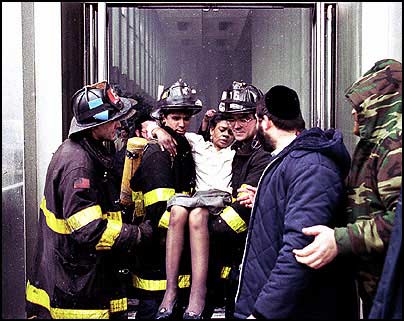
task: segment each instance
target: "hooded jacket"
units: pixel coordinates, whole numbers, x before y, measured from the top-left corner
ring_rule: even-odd
[[[380,277],[393,225],[396,208],[400,192],[402,177],[402,70],[401,63],[391,59],[386,59],[378,62],[346,91],[346,96],[351,102],[358,115],[360,138],[353,155],[352,165],[348,182],[348,199],[347,216],[349,224],[345,227],[335,228],[335,235],[339,254],[346,255],[354,254],[358,274],[360,294],[365,303],[370,304],[376,292],[378,281]]]
[[[323,131],[317,127],[304,131],[277,155],[273,157],[260,179],[249,226],[236,301],[235,317],[245,318],[252,314],[257,317],[268,319],[288,318],[293,319],[334,319],[341,315],[339,309],[350,301],[342,303],[341,299],[348,296],[351,291],[350,287],[340,292],[344,285],[350,286],[352,278],[345,278],[345,272],[335,262],[317,271],[297,262],[292,252],[293,248],[302,248],[311,243],[313,237],[304,235],[301,231],[303,227],[320,224],[335,227],[342,218],[340,207],[344,199],[344,179],[348,172],[350,163],[350,156],[343,143],[341,133],[336,130]]]

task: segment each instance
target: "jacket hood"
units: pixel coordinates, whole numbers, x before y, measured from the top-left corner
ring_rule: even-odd
[[[341,132],[337,129],[329,129],[325,131],[317,127],[315,127],[304,131],[294,140],[290,146],[290,149],[295,150],[305,150],[318,152],[330,158],[339,166],[344,178],[347,176],[350,168],[351,160],[350,155],[343,142],[343,137]]]
[[[376,143],[391,133],[402,129],[402,64],[394,59],[385,59],[379,61],[359,79],[346,90],[345,95],[351,102],[353,107],[357,112],[359,125],[360,137]]]

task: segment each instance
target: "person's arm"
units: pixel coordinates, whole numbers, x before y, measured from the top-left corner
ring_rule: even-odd
[[[228,225],[231,230],[236,233],[240,233],[246,231],[248,226],[249,218],[251,214],[251,206],[246,206],[240,202],[243,200],[235,200],[232,204],[228,206],[219,214],[222,220]],[[270,153],[265,152],[262,148],[253,155],[251,160],[248,160],[249,164],[247,165],[246,174],[245,178],[241,181],[241,186],[237,187],[238,189],[247,186],[257,186],[260,178],[264,170],[268,164],[270,159]],[[233,171],[232,175],[238,175],[241,173],[234,173]]]
[[[162,151],[166,150],[171,154],[169,155],[175,156],[176,154],[176,147],[177,143],[173,137],[166,131],[158,125],[156,121],[149,121],[146,125],[146,129],[149,137],[152,137],[157,139]]]
[[[332,261],[339,254],[354,253],[360,256],[365,250],[368,254],[376,253],[380,253],[386,250],[389,240],[396,207],[400,193],[402,172],[401,147],[389,152],[386,147],[378,149],[386,152],[380,152],[378,171],[376,175],[378,185],[376,194],[380,196],[381,203],[379,208],[384,208],[384,211],[378,215],[372,215],[368,214],[365,218],[359,217],[353,224],[349,224],[345,227],[336,227],[334,230],[324,226],[314,226],[303,229],[305,234],[315,236],[314,242],[302,249],[293,250],[296,256],[296,260],[313,268],[318,269]],[[367,199],[375,196],[367,195]]]
[[[218,112],[214,109],[210,109],[208,110],[207,110],[203,118],[200,126],[197,133],[202,136],[203,136],[206,141],[209,141],[210,137],[209,128],[209,123],[210,119]]]
[[[106,215],[98,202],[101,196],[97,184],[97,180],[90,171],[81,168],[68,172],[61,182],[60,187],[60,191],[63,201],[63,212],[64,218],[71,233],[71,237],[75,239],[77,243],[82,244],[89,247],[93,247],[97,250],[110,250],[116,248],[131,252],[140,241],[142,237],[142,232],[148,235],[151,230],[144,225],[140,226],[122,223],[122,221],[105,218]],[[41,206],[46,210],[46,203]]]

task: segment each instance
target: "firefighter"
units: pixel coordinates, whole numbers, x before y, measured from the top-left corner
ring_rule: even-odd
[[[93,85],[85,86],[72,96],[73,117],[68,137],[55,152],[48,167],[43,197],[40,206],[37,249],[33,269],[28,278],[26,293],[28,318],[50,318],[57,319],[120,318],[124,317],[127,309],[127,300],[124,290],[126,285],[124,276],[125,270],[121,260],[137,250],[151,235],[151,226],[144,222],[138,226],[126,223],[127,219],[119,204],[119,190],[120,182],[116,182],[111,174],[112,170],[112,156],[103,145],[104,141],[113,141],[121,120],[131,117],[135,112],[132,108],[136,101],[118,97],[106,80]]]
[[[236,141],[233,145],[236,151],[232,166],[232,194],[234,200],[231,205],[223,209],[221,213],[210,220],[211,241],[210,262],[210,278],[211,282],[208,286],[207,306],[205,314],[209,315],[213,310],[216,301],[224,297],[225,310],[226,318],[232,318],[234,310],[234,300],[238,283],[239,268],[242,258],[251,209],[241,204],[237,199],[240,194],[240,188],[257,186],[260,177],[271,157],[270,152],[265,151],[256,138],[256,119],[255,115],[257,102],[263,95],[261,91],[253,85],[238,81],[234,81],[230,87],[223,92],[218,110],[226,115]],[[223,285],[224,293],[218,290],[219,285]],[[222,282],[217,281],[218,276]]]
[[[132,284],[139,302],[136,319],[151,319],[155,317],[166,288],[165,258],[166,248],[165,244],[169,217],[169,213],[166,209],[168,199],[176,193],[182,193],[191,194],[195,185],[195,166],[190,147],[185,135],[189,127],[192,116],[201,111],[202,107],[201,101],[196,98],[196,90],[189,87],[183,80],[179,80],[168,88],[164,89],[151,115],[158,121],[160,126],[170,134],[176,141],[176,154],[172,153],[167,149],[162,149],[160,145],[151,141],[145,147],[140,165],[131,180],[130,186],[135,193],[142,193],[145,210],[145,219],[150,220],[153,228],[153,235],[149,246],[136,253],[136,261],[133,268],[133,280]],[[184,248],[183,263],[180,267],[178,288],[189,290],[190,282],[189,248]],[[161,128],[156,125],[151,131]],[[179,304],[187,305],[179,300]],[[183,292],[183,298],[188,296]]]

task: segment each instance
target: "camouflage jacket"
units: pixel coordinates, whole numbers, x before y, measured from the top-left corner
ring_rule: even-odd
[[[378,62],[346,91],[346,96],[351,102],[358,115],[360,138],[353,155],[350,175],[348,181],[348,199],[347,212],[349,224],[345,227],[335,229],[335,233],[339,254],[351,254],[358,259],[356,263],[359,274],[359,289],[362,299],[372,300],[375,294],[382,269],[389,241],[400,191],[402,176],[402,76],[401,63],[390,59]]]

